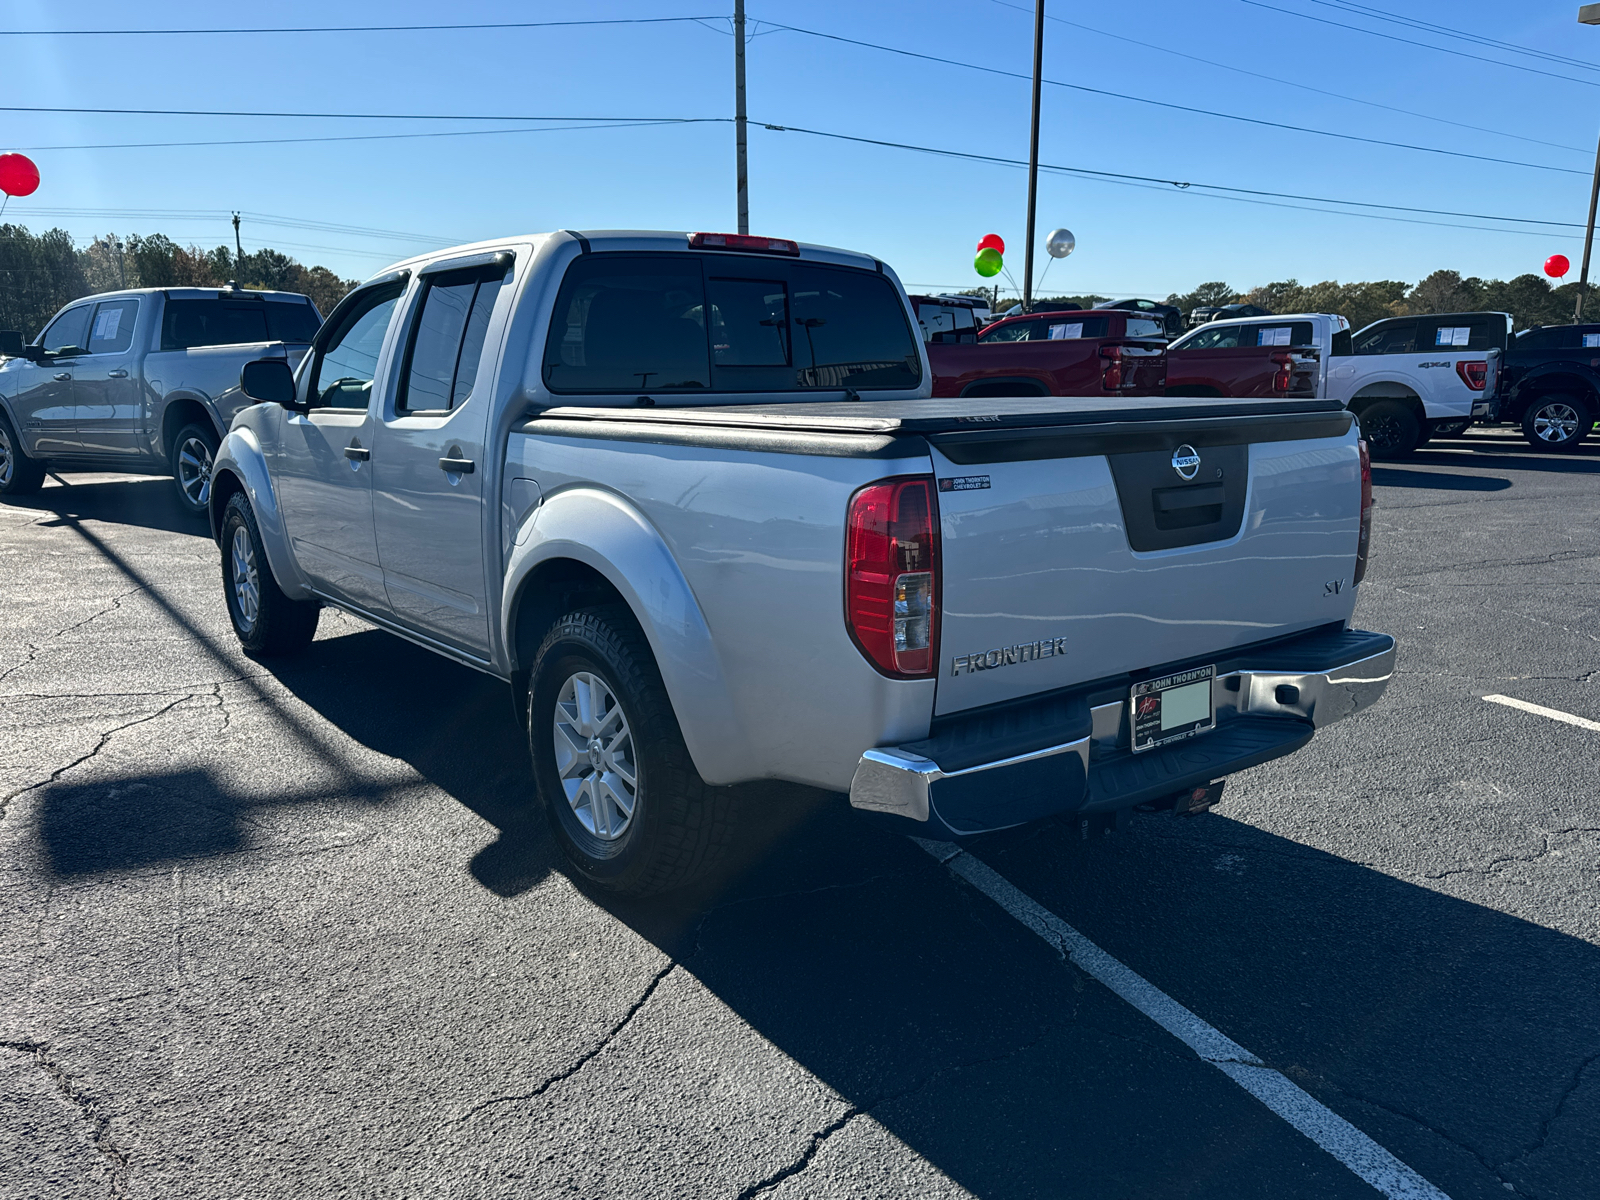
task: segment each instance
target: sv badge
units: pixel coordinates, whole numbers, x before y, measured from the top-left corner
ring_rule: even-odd
[[[1343,579],[1335,579],[1337,580],[1326,581],[1324,587],[1324,596],[1339,595],[1342,591]]]

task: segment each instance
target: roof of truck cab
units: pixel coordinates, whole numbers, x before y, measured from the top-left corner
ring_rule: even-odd
[[[580,238],[587,242],[591,251],[675,252],[689,250],[688,241],[691,232],[642,230],[559,230],[489,239],[428,252],[398,261],[375,273],[371,278],[377,278],[395,271],[443,259],[453,258],[517,244],[541,244],[546,240],[563,234]],[[816,244],[797,242],[803,260],[878,270],[883,265],[879,259],[864,253]],[[696,252],[738,254],[757,257],[788,257],[747,251],[725,251],[720,249]],[[779,237],[775,233],[762,236]]]
[[[220,287],[149,287],[121,289],[79,297],[79,301],[99,300],[156,295],[162,295],[169,299],[179,300],[198,299],[204,300],[246,298],[257,298],[311,304],[310,298],[300,293],[245,288],[231,289]]]

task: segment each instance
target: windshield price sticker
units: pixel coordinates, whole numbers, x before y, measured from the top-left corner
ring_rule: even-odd
[[[1258,335],[1258,346],[1290,346],[1291,340],[1292,327],[1273,327],[1260,329]]]
[[[1470,339],[1470,327],[1441,327],[1437,330],[1435,346],[1468,346]]]
[[[1215,727],[1215,711],[1211,694],[1216,668],[1212,665],[1134,684],[1130,690],[1131,749],[1137,753],[1207,732]]]
[[[1074,340],[1082,338],[1084,326],[1082,322],[1075,323],[1056,324],[1048,326],[1048,340]]]

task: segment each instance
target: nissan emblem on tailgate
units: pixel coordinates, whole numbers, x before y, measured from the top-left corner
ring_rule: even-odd
[[[1201,461],[1200,457],[1192,446],[1185,444],[1179,446],[1174,452],[1170,462],[1172,466],[1182,479],[1189,481],[1196,477]]]

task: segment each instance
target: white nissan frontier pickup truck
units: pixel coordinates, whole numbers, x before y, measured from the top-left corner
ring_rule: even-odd
[[[1059,815],[1104,824],[1138,805],[1182,812],[1207,808],[1227,774],[1289,754],[1381,695],[1394,668],[1394,639],[1350,626],[1369,544],[1370,472],[1353,418],[1338,402],[1044,397],[936,399],[916,317],[894,272],[871,255],[728,233],[559,232],[476,244],[403,262],[354,290],[329,316],[300,365],[272,356],[245,365],[240,386],[257,403],[239,413],[216,457],[209,503],[230,619],[246,651],[263,656],[306,649],[327,604],[509,683],[530,744],[535,801],[579,874],[604,887],[641,894],[681,885],[730,842],[736,783],[781,779],[847,794],[852,805],[922,837],[950,840]]]

